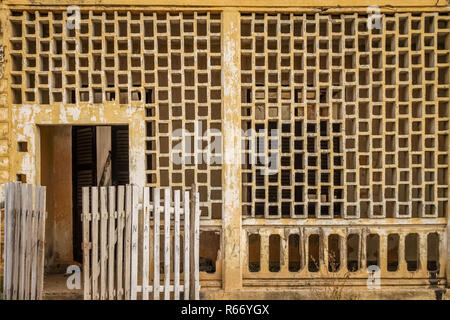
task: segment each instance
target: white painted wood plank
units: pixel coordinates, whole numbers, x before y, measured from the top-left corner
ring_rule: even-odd
[[[107,297],[107,261],[108,257],[107,244],[107,222],[108,218],[107,205],[107,191],[106,187],[100,187],[100,300],[105,300]]]
[[[183,265],[184,269],[183,273],[184,281],[184,300],[189,300],[190,278],[190,196],[188,191],[185,191],[184,194],[184,249],[184,261]]]
[[[1,237],[1,233],[2,219],[5,220],[2,217],[2,211],[5,215],[6,209],[6,200],[7,202],[6,193],[6,184],[0,185],[0,189],[1,187],[0,193],[3,191],[4,198],[0,197],[0,239]],[[3,240],[3,249],[1,245],[1,240],[0,243],[0,260],[3,260],[3,272],[5,269],[5,262],[4,247],[4,237]],[[5,278],[3,277],[2,297],[3,298],[5,290]]]
[[[131,232],[131,274],[130,283],[131,299],[136,301],[137,297],[137,290],[136,292],[137,284],[138,262],[138,217],[139,219],[138,212],[139,212],[138,207],[138,186],[132,186],[132,200],[131,225],[132,223]]]
[[[174,300],[180,300],[180,215],[181,211],[180,204],[180,190],[174,190],[174,208],[175,206],[174,213]]]
[[[36,185],[35,192],[35,203],[32,218],[32,237],[33,241],[32,245],[31,272],[31,290],[30,299],[35,301],[37,294],[37,284],[36,279],[37,281],[37,269],[38,265],[37,261],[38,251],[38,218],[40,207],[40,199],[41,187]]]
[[[89,187],[82,187],[82,219],[83,223],[82,227],[83,237],[83,246],[82,244],[83,252],[83,275],[84,281],[83,285],[84,297],[85,300],[91,300],[91,291],[89,278],[90,274],[90,258],[89,260],[90,255],[89,248],[90,244],[89,237],[89,192]]]
[[[3,300],[7,300],[7,293],[9,289],[7,286],[8,279],[7,274],[7,267],[8,269],[7,262],[7,241],[8,237],[7,236],[9,227],[7,222],[8,208],[9,204],[10,206],[9,199],[9,186],[8,188],[9,183],[8,182],[4,184],[4,217],[3,219],[4,223],[3,246],[3,283],[2,298]],[[1,226],[1,218],[0,220],[0,228]]]
[[[22,301],[25,297],[25,278],[26,278],[25,274],[26,270],[25,271],[26,249],[26,239],[27,241],[26,232],[26,219],[28,208],[28,199],[27,184],[21,184],[21,199],[22,205],[21,205],[20,228],[20,241],[19,275],[18,299]]]
[[[124,216],[124,185],[118,187],[118,206],[117,210],[118,214],[118,236],[116,257],[117,261],[117,280],[116,278],[117,286],[117,299],[123,300],[123,238]]]
[[[5,185],[5,205],[5,216],[4,239],[4,287],[3,296],[5,300],[11,299],[12,289],[12,241],[13,229],[12,218],[14,202],[14,189],[13,184],[14,183],[10,182]]]
[[[8,197],[9,191],[9,182],[8,182],[4,184],[4,219],[3,217],[4,223],[4,230],[3,239],[2,239],[4,244],[3,247],[3,279],[2,298],[3,300],[7,300],[7,290],[8,292],[7,284],[8,280],[7,275],[8,266],[7,265],[7,254],[8,248],[7,250],[8,228],[9,228],[7,220],[8,212],[8,206],[10,205],[9,200],[9,195]],[[0,222],[0,227],[1,225],[1,220]]]
[[[13,273],[12,269],[13,265],[13,248],[14,226],[14,222],[13,214],[14,216],[15,194],[15,186],[13,182],[8,182],[5,187],[6,202],[5,213],[5,226],[4,230],[5,234],[4,247],[4,284],[6,289],[4,291],[4,298],[9,301],[12,297],[12,277]]]
[[[191,188],[190,199],[190,228],[189,232],[190,236],[190,275],[189,273],[190,279],[190,283],[189,293],[190,291],[189,300],[195,300],[195,274],[194,276],[195,270],[195,227],[196,205],[196,187],[194,183]]]
[[[39,227],[38,234],[39,240],[38,255],[37,288],[37,299],[42,300],[44,277],[44,268],[45,246],[45,223],[47,214],[46,213],[46,187],[42,185],[40,195],[40,205],[39,216],[38,229]]]
[[[170,256],[171,250],[171,235],[170,231],[171,223],[171,193],[170,189],[164,189],[164,194],[165,192],[164,199],[164,299],[169,301],[170,297],[170,293],[169,289],[170,283],[170,272],[171,274],[170,266],[171,254]]]
[[[154,257],[153,261],[154,267],[154,277],[153,286],[154,300],[160,300],[160,191],[157,187],[154,190],[154,233],[153,231],[154,237],[154,248],[153,253]]]
[[[132,197],[132,189],[130,185],[126,185],[126,195],[125,218],[125,239],[124,262],[124,283],[125,299],[129,301],[131,292],[130,290],[131,272],[130,266],[131,262],[131,219]]]
[[[150,187],[144,187],[143,192],[143,232],[142,255],[142,284],[143,288],[142,293],[142,300],[148,300],[149,298],[148,286],[149,280],[149,243],[150,221]]]
[[[99,244],[99,237],[98,233],[99,227],[99,219],[100,221],[98,206],[98,196],[99,196],[97,187],[92,187],[91,190],[91,238],[92,246],[91,250],[92,254],[91,258],[92,260],[92,264],[91,281],[92,291],[91,295],[92,299],[97,300],[99,299],[98,281],[99,271],[99,260],[98,256]]]
[[[14,185],[15,192],[14,197],[14,210],[12,215],[13,229],[13,245],[12,250],[13,260],[13,264],[12,268],[13,276],[12,275],[13,281],[12,294],[11,299],[15,300],[18,299],[19,274],[20,270],[20,241],[21,219],[21,207],[22,203],[21,198],[21,192],[22,190],[20,182],[15,182]]]
[[[1,232],[2,220],[4,220],[4,218],[2,217],[2,213],[3,211],[3,216],[7,209],[5,208],[6,204],[6,195],[5,184],[1,185],[0,186],[0,194],[3,194],[3,197],[0,197],[0,239],[1,237]],[[0,260],[3,260],[3,270],[5,269],[4,260],[5,256],[2,254],[4,253],[2,249],[1,240],[3,240],[3,248],[4,246],[4,238],[0,240]],[[2,293],[4,293],[4,286],[5,280],[3,277],[3,282]]]
[[[25,276],[24,283],[24,300],[30,300],[31,276],[31,252],[32,240],[31,219],[33,207],[33,185],[27,183],[26,188],[27,196],[26,201],[27,211],[26,209],[25,228],[23,231],[25,231],[25,269],[24,278]]]
[[[109,300],[113,300],[115,297],[115,285],[114,280],[115,264],[114,266],[115,260],[115,244],[114,246],[115,238],[115,187],[111,185],[108,189],[109,193],[108,219],[109,228],[108,237],[108,296]]]
[[[191,271],[194,272],[195,290],[194,298],[195,300],[199,300],[200,283],[199,278],[199,247],[200,225],[199,227],[200,219],[199,198],[199,194],[197,191],[195,194],[195,217],[194,221],[195,225],[194,230],[194,270]]]

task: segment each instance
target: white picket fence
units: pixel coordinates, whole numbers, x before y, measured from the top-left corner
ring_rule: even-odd
[[[4,205],[4,258],[3,299],[8,300],[29,300],[42,299],[44,271],[44,250],[46,207],[46,187],[40,186],[34,186],[30,184],[23,184],[19,182],[9,182],[4,185],[5,194]]]
[[[160,196],[160,189],[153,189],[153,202],[150,198],[150,188],[143,187],[143,203],[139,204],[139,187],[127,185],[115,187],[83,187],[83,255],[84,299],[132,299],[179,299],[182,291],[184,299],[199,299],[199,223],[200,215],[198,193],[192,195],[186,190],[182,201],[180,190],[173,190],[175,200],[171,201],[171,191],[165,188],[163,205]],[[163,265],[164,275],[161,283],[160,235],[163,235]],[[181,254],[180,240],[183,234],[183,280],[181,284],[180,260]],[[183,230],[181,230],[181,217],[183,217]],[[163,214],[163,223],[160,221]]]

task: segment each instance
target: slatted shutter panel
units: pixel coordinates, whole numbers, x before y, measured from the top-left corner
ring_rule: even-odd
[[[129,133],[128,126],[111,126],[112,155],[112,185],[125,185],[129,184]]]
[[[92,126],[74,126],[72,130],[73,180],[73,246],[74,260],[82,263],[82,223],[81,219],[82,207],[82,187],[87,186],[97,186],[96,153],[96,127]]]

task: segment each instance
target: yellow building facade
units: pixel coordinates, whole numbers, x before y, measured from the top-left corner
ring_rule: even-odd
[[[449,279],[448,169],[450,81],[450,9],[448,1],[276,1],[230,0],[40,1],[10,0],[1,2],[0,157],[0,182],[19,181],[48,186],[48,222],[46,228],[46,271],[57,272],[76,261],[78,222],[74,221],[75,187],[82,184],[82,168],[75,160],[74,128],[126,126],[128,137],[128,183],[143,186],[182,189],[195,184],[200,194],[201,224],[200,247],[201,266],[201,297],[208,299],[229,298],[442,298]],[[95,184],[101,180],[106,151],[101,129],[96,129]],[[182,129],[181,137],[174,132]]]

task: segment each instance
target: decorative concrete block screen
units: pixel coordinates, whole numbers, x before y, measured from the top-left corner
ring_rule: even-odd
[[[147,184],[153,187],[157,186],[182,188],[196,183],[200,194],[202,218],[220,219],[222,214],[221,172],[221,162],[207,163],[205,146],[217,139],[219,148],[213,152],[220,159],[221,153],[222,87],[221,80],[221,13],[198,12],[190,13],[166,13],[118,11],[103,12],[81,11],[78,29],[68,12],[14,11],[11,15],[11,83],[13,104],[46,104],[63,103],[67,105],[83,103],[101,104],[108,101],[115,101],[121,104],[145,104],[147,129],[146,146]],[[186,150],[186,156],[178,162],[173,160],[174,147],[179,144],[179,150]],[[194,135],[203,137],[194,141]],[[187,148],[188,140],[192,144]],[[173,134],[178,131],[178,137]]]
[[[449,17],[431,14],[400,14],[383,16],[383,33],[378,29],[367,30],[367,17],[355,14],[337,15],[303,14],[241,14],[242,130],[253,129],[263,142],[258,144],[257,137],[247,137],[245,152],[248,158],[264,154],[270,161],[255,161],[243,170],[242,191],[245,205],[242,212],[244,216],[272,218],[364,218],[443,217],[447,209],[449,69]]]
[[[221,14],[196,12],[194,13],[179,13],[156,15],[148,22],[153,28],[145,40],[155,44],[154,53],[156,58],[154,62],[152,57],[152,69],[158,70],[150,74],[154,83],[154,92],[148,102],[147,109],[147,136],[146,140],[147,160],[147,184],[152,187],[174,187],[180,189],[196,184],[200,197],[200,207],[202,219],[222,219],[222,177],[221,162],[222,146],[221,142],[222,124],[221,35]],[[210,148],[215,144],[219,147],[214,150]]]
[[[429,285],[431,279],[444,280],[447,256],[448,176],[450,53],[450,18],[448,12],[382,12],[380,26],[367,24],[368,15],[335,8],[332,13],[288,12],[289,8],[277,8],[282,13],[249,12],[240,8],[176,9],[172,12],[130,11],[110,7],[106,12],[82,10],[79,30],[67,28],[67,11],[11,11],[9,18],[9,65],[12,105],[30,104],[72,107],[82,103],[93,108],[102,106],[139,106],[143,112],[137,118],[143,129],[139,135],[130,135],[131,141],[145,149],[144,183],[153,190],[160,187],[181,190],[195,185],[200,196],[200,261],[202,288],[284,287],[330,283],[336,278],[354,285],[365,285],[369,272],[378,272],[387,285]],[[222,163],[222,151],[232,159],[242,152],[242,163]],[[242,129],[242,146],[239,140],[236,128]]]
[[[445,220],[433,220],[446,217],[448,201],[449,68],[450,26],[448,13],[410,13],[382,14],[380,28],[368,29],[367,14],[289,14],[241,13],[241,125],[246,134],[243,152],[247,161],[242,170],[242,214],[247,232],[242,249],[245,253],[244,284],[257,285],[259,278],[302,278],[320,270],[320,278],[337,272],[337,277],[345,278],[350,270],[355,277],[366,275],[370,264],[381,267],[381,276],[391,278],[405,274],[384,272],[415,271],[411,277],[429,277],[427,270],[444,272]]]

